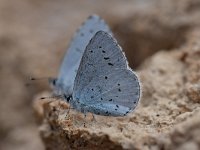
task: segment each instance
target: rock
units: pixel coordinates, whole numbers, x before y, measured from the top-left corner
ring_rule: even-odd
[[[138,71],[141,81],[143,94],[139,105],[134,112],[125,117],[107,117],[95,115],[96,122],[92,120],[92,115],[90,114],[84,119],[84,115],[74,110],[69,110],[69,105],[61,100],[56,100],[46,99],[43,103],[37,97],[34,104],[35,111],[39,114],[37,118],[42,118],[40,124],[40,133],[46,148],[52,150],[56,148],[60,150],[69,149],[178,149],[187,149],[190,147],[194,149],[200,149],[200,124],[199,93],[198,95],[200,82],[198,66],[200,65],[199,58],[200,49],[196,48],[200,42],[197,38],[194,45],[191,39],[185,46],[173,51],[162,51],[158,52],[151,57],[142,65]],[[48,96],[51,94],[45,94]],[[40,98],[42,95],[38,95]],[[190,50],[195,49],[195,51]]]

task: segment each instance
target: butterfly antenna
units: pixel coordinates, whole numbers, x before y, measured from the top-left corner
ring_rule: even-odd
[[[63,98],[63,95],[53,95],[55,96],[43,97],[39,98],[42,100],[43,99],[53,99],[58,100]]]
[[[76,109],[70,106],[68,109],[67,113],[69,114],[71,109],[72,110]]]
[[[47,102],[45,102],[46,105],[50,105],[52,103],[56,101],[60,101],[59,102],[61,101],[59,99],[63,97],[60,95],[56,95],[56,96],[42,97],[40,97],[40,100],[50,99],[52,99]]]
[[[51,78],[49,77],[42,77],[40,78],[30,77],[28,78],[32,81],[43,80],[49,80]]]
[[[46,77],[37,78],[35,77],[29,77],[27,84],[26,82],[25,85],[27,87],[28,87],[34,84],[36,80],[37,81],[40,81],[45,80],[49,81],[49,80],[54,78]],[[34,81],[34,82],[33,83],[33,81]]]

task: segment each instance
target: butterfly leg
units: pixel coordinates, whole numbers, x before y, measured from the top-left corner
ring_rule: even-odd
[[[67,111],[67,114],[69,114],[71,109],[73,109],[70,105]]]
[[[86,112],[84,112],[84,126],[86,129],[86,124],[85,126],[86,120],[86,116],[87,118]]]
[[[97,121],[94,114],[92,112],[92,121],[97,122]]]
[[[70,118],[70,110],[75,108],[71,107],[71,106],[70,104],[66,111],[66,115],[65,118]]]

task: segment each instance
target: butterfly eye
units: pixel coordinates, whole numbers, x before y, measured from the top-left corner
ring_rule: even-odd
[[[55,87],[56,83],[56,79],[55,78],[52,82],[52,83]]]

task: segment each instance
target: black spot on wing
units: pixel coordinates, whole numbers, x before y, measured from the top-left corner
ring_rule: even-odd
[[[104,61],[105,60],[111,59],[108,57],[104,57]]]
[[[126,116],[131,110],[131,108],[130,107],[128,112],[127,110],[125,114]]]
[[[112,63],[108,63],[108,65],[113,66],[113,64]]]

